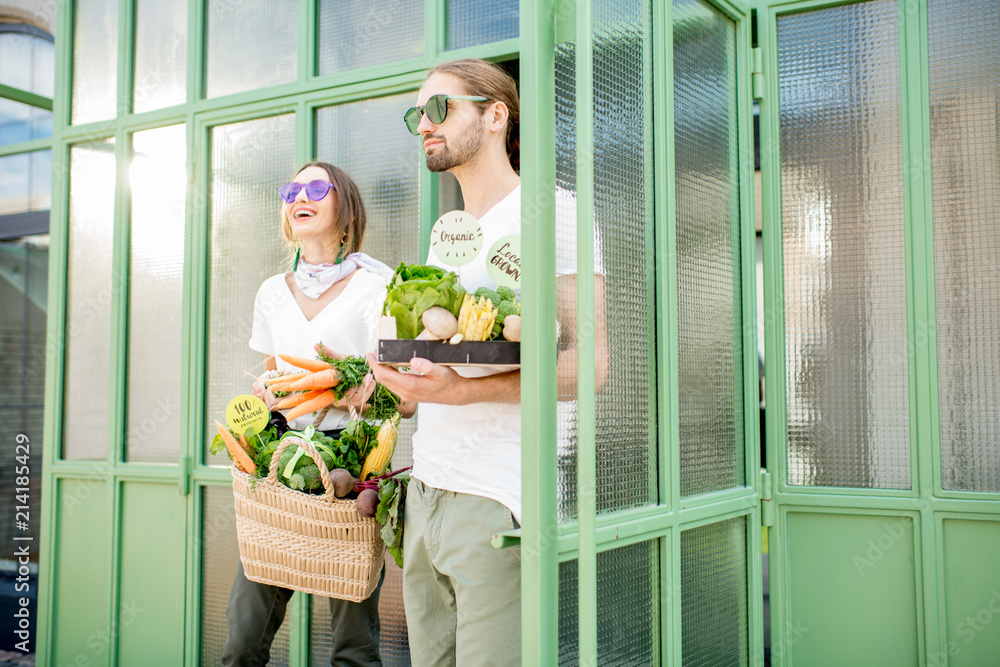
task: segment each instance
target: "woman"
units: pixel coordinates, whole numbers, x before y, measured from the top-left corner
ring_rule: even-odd
[[[288,367],[276,354],[315,357],[314,347],[319,344],[339,353],[361,356],[376,346],[378,316],[392,272],[387,266],[359,252],[366,224],[365,210],[357,186],[342,170],[324,162],[310,162],[299,170],[292,182],[281,187],[283,236],[296,249],[293,270],[267,278],[257,293],[250,348],[265,354],[266,369],[281,371]],[[262,665],[268,662],[272,641],[283,620],[291,590],[247,581],[241,563],[235,576],[227,610],[228,634],[223,656],[223,665]],[[332,665],[380,665],[378,601],[382,580],[368,599],[359,603],[330,598],[333,641]],[[349,422],[348,407],[362,408],[374,385],[370,378],[356,391],[314,417],[310,414],[289,422],[289,427],[298,431],[311,424],[333,435]],[[258,382],[253,389],[271,407],[275,398]]]

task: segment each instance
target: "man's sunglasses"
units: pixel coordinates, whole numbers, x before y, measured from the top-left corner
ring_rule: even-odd
[[[318,201],[323,199],[331,189],[336,189],[332,182],[321,180],[315,180],[305,184],[302,184],[294,182],[286,183],[278,189],[279,194],[284,202],[290,204],[294,202],[299,192],[304,189],[308,198],[313,201]]]
[[[430,97],[425,105],[411,108],[404,114],[403,118],[408,130],[415,136],[419,135],[418,128],[423,114],[426,113],[429,120],[436,125],[443,123],[447,116],[448,108],[448,100],[487,101],[489,98],[478,96],[451,96],[443,94],[438,94]]]

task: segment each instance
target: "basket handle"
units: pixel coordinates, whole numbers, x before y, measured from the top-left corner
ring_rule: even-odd
[[[271,459],[268,481],[273,484],[278,484],[278,468],[281,456],[289,445],[295,444],[302,448],[313,460],[317,465],[325,491],[323,498],[331,503],[336,499],[330,474],[322,458],[309,440],[296,436],[290,436],[281,440]]]

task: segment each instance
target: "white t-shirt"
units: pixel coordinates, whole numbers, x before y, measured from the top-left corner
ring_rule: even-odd
[[[287,284],[285,272],[266,279],[256,294],[252,332],[249,345],[253,350],[276,357],[277,369],[295,372],[296,369],[277,357],[278,353],[310,358],[315,358],[314,344],[321,341],[328,349],[349,355],[362,356],[376,347],[378,318],[386,293],[386,284],[379,276],[360,268],[352,276],[342,292],[310,321],[306,319]],[[348,412],[331,408],[319,428],[323,430],[331,430],[345,427],[349,420]],[[316,414],[306,414],[291,421],[290,427],[300,430],[313,423]]]
[[[491,498],[508,507],[517,521],[521,519],[521,408],[519,403],[485,403],[459,406],[425,403],[419,405],[418,429],[413,437],[413,476],[434,488]],[[479,219],[483,234],[481,249],[475,260],[457,270],[462,285],[471,293],[483,286],[497,288],[487,271],[487,254],[494,243],[502,237],[521,233],[521,190],[520,185]],[[562,236],[573,242],[557,244],[556,275],[576,275],[576,199],[572,193],[561,189],[556,192],[557,227]],[[501,372],[487,367],[456,367],[455,371],[466,377],[482,377]],[[599,237],[595,237],[595,273],[604,274]],[[432,250],[426,263],[442,266]]]

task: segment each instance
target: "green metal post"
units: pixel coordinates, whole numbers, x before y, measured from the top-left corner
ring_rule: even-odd
[[[593,249],[594,196],[593,81],[593,55],[594,35],[592,2],[588,1],[576,4],[576,51],[575,55],[576,109],[577,259],[577,346],[578,358],[577,381],[578,419],[577,430],[577,489],[579,533],[578,582],[578,636],[580,665],[596,665],[598,656],[597,637],[596,446],[596,430]]]
[[[554,48],[555,44],[554,3],[550,0],[522,4],[520,13],[521,55],[521,107],[532,111],[521,116],[522,236],[526,279],[522,291],[523,326],[521,391],[522,405],[522,658],[525,665],[552,665],[558,662],[558,586],[556,502],[555,490],[556,468],[556,380],[554,352],[556,309],[554,282],[542,277],[555,275],[555,232],[554,228],[555,154]]]

